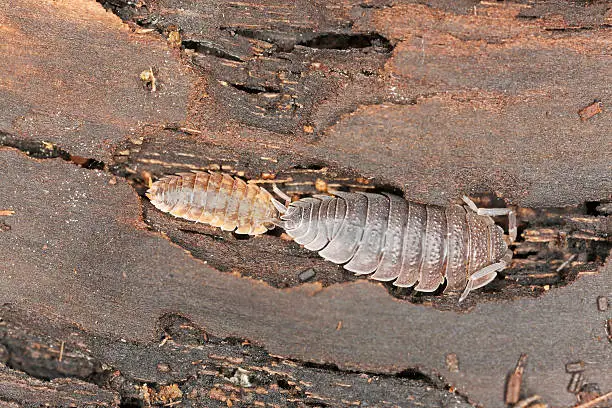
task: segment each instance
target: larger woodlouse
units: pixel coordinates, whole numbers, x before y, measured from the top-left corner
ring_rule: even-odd
[[[242,180],[223,173],[211,172],[193,172],[166,176],[155,182],[146,193],[152,204],[160,210],[188,220],[205,223],[229,231],[235,230],[240,234],[259,235],[273,228],[275,223],[278,219],[278,214],[271,200],[271,194],[264,189],[253,184],[248,184]]]
[[[510,240],[516,238],[516,220],[511,209],[481,209],[465,196],[467,206],[455,205],[444,207],[409,202],[392,194],[352,193],[334,192],[336,197],[321,195],[301,199],[285,206],[276,200],[272,200],[281,214],[280,224],[295,241],[310,250],[317,251],[324,258],[338,264],[344,264],[344,268],[357,274],[373,274],[371,278],[383,281],[394,281],[394,285],[404,287],[416,285],[415,290],[425,292],[434,291],[447,279],[447,290],[465,289],[459,301],[464,299],[471,290],[482,287],[494,279],[498,271],[506,267],[512,256],[504,239],[504,230],[495,224],[490,216],[509,215]]]

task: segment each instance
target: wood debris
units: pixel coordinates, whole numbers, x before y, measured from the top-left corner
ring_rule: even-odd
[[[148,405],[159,403],[161,403],[169,406],[179,401],[183,394],[177,384],[175,384],[160,386],[158,391],[146,384],[141,385],[143,386],[136,387],[139,392],[140,398]]]
[[[605,311],[608,309],[609,303],[607,296],[599,296],[597,299],[597,306],[599,311]]]
[[[584,377],[581,370],[580,372],[575,372],[573,373],[567,388],[568,392],[575,394],[579,393],[581,389],[584,382]]]
[[[141,72],[140,77],[141,81],[149,88],[151,92],[155,92],[156,90],[157,84],[157,80],[154,74],[153,69],[151,66],[149,69]]]
[[[583,361],[575,361],[577,362],[567,363],[565,368],[567,373],[572,373],[581,372],[585,370],[585,362]]]
[[[585,121],[598,114],[602,112],[603,111],[602,106],[603,108],[603,104],[599,101],[594,101],[593,103],[579,110],[578,113],[582,121]]]
[[[448,353],[445,358],[447,369],[451,372],[458,372],[459,370],[459,363],[458,356],[454,353]]]
[[[66,342],[62,341],[60,347],[60,351],[58,361],[61,362],[62,362],[64,351],[65,343]]]
[[[182,39],[181,37],[179,28],[175,28],[176,27],[170,26],[174,28],[176,29],[169,30],[167,37],[168,44],[173,48],[179,48],[181,47]]]
[[[507,383],[506,394],[506,398],[505,400],[506,404],[514,404],[518,403],[520,399],[520,395],[522,379],[527,360],[527,354],[521,354],[517,363],[516,367],[514,371],[510,376]]]
[[[548,408],[548,406],[544,403],[540,401],[541,397],[538,395],[534,395],[520,401],[514,405],[513,406],[512,408]]]
[[[599,404],[607,401],[611,399],[612,399],[612,391],[609,392],[596,398],[576,406],[573,408],[593,408],[599,406]],[[603,406],[605,405],[600,405]]]

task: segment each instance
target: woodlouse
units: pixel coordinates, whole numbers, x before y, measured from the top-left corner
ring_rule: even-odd
[[[498,271],[506,267],[513,256],[505,241],[503,229],[495,224],[490,216],[508,215],[511,241],[516,237],[516,220],[511,209],[481,209],[465,196],[466,206],[456,205],[445,207],[413,203],[391,194],[332,192],[336,196],[318,195],[293,202],[285,206],[275,200],[271,199],[281,215],[279,223],[294,240],[309,250],[318,251],[323,258],[338,264],[343,264],[344,268],[357,274],[373,274],[371,278],[382,281],[394,281],[394,285],[404,287],[416,285],[415,290],[425,292],[433,292],[447,279],[447,290],[465,289],[459,301],[464,299],[471,290],[482,287],[494,279]]]
[[[240,234],[259,235],[274,227],[274,222],[278,220],[278,214],[271,200],[271,194],[263,188],[253,184],[248,184],[242,180],[224,173],[210,172],[193,172],[166,176],[155,182],[146,193],[152,204],[160,210],[181,218],[203,223],[229,231],[235,230]]]

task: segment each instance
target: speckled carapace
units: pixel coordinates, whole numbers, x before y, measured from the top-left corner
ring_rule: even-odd
[[[254,235],[262,234],[274,227],[273,221],[278,219],[278,213],[271,202],[271,194],[264,189],[254,184],[249,184],[242,180],[224,173],[212,172],[193,172],[166,176],[153,183],[146,194],[154,206],[163,211],[187,220],[204,223],[229,231],[236,231],[236,233]]]

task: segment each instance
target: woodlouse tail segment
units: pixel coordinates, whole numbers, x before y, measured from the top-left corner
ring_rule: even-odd
[[[272,196],[271,201],[272,203],[277,210],[281,215],[286,213],[288,209],[286,205],[284,205],[280,202],[274,198]]]
[[[268,222],[285,230],[287,225],[282,216],[286,214],[289,210],[289,206],[291,202],[291,198],[285,193],[274,183],[272,186],[274,193],[285,201],[284,205],[270,194],[270,200],[275,209],[278,211],[278,217],[270,219]]]
[[[174,193],[174,188],[176,185],[177,176],[166,176],[156,182],[149,188],[145,194],[150,200],[153,205],[163,211],[168,212],[177,204],[177,198]]]

